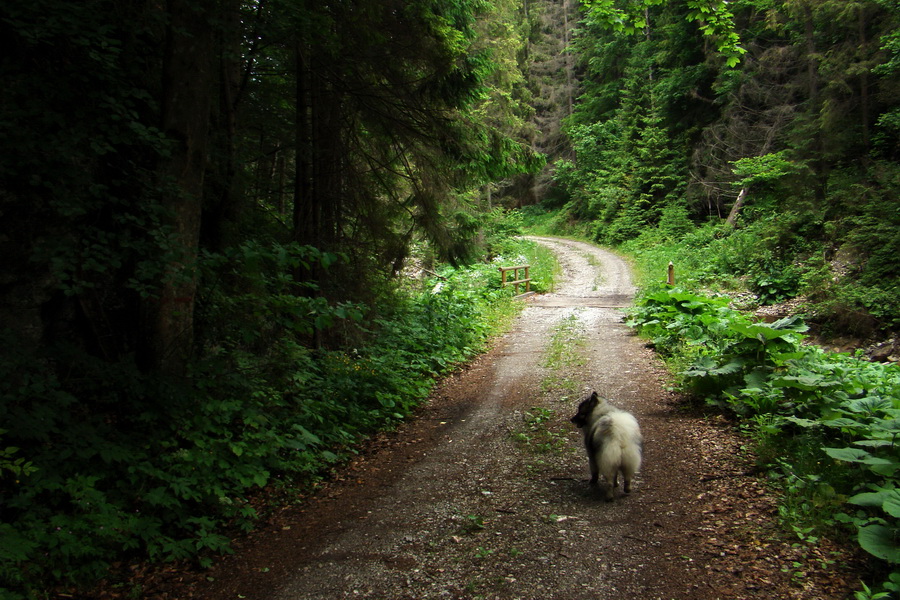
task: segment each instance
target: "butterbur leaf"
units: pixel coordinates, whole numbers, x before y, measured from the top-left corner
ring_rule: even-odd
[[[830,382],[823,383],[823,377],[818,375],[802,375],[798,376],[786,376],[771,380],[772,385],[778,387],[787,387],[794,388],[806,391],[811,391],[821,387],[829,387],[834,384]]]
[[[830,456],[835,459],[847,462],[855,462],[860,463],[872,458],[872,455],[868,452],[864,450],[855,448],[830,448],[826,447],[822,449]]]
[[[801,427],[806,428],[813,428],[819,426],[820,424],[818,421],[790,416],[784,418],[784,419]]]
[[[749,389],[764,390],[768,378],[768,372],[764,369],[757,368],[745,375],[744,379],[747,388]]]
[[[830,427],[841,428],[859,428],[864,426],[864,424],[859,422],[852,419],[841,417],[841,418],[822,420],[822,424]]]
[[[882,524],[872,524],[860,528],[858,534],[858,540],[860,545],[869,553],[879,558],[895,564],[900,564],[900,546],[897,539],[895,529]]]
[[[722,365],[713,371],[712,370],[712,374],[717,375],[726,375],[735,373],[739,371],[743,368],[745,361],[738,359],[734,359]]]
[[[791,331],[796,332],[805,332],[810,328],[802,321],[800,317],[795,315],[781,319],[771,324],[771,329],[781,330],[790,328]]]
[[[876,420],[873,424],[873,428],[883,432],[900,433],[900,417],[890,414],[890,413],[894,412],[892,408],[890,411],[883,411],[887,414],[886,418]]]
[[[866,492],[855,495],[848,499],[849,503],[859,506],[872,507],[881,507],[890,494],[898,490],[881,490],[876,492]]]
[[[891,461],[884,459],[874,458],[865,462],[871,471],[876,474],[885,477],[894,477],[898,470],[900,470],[900,462]]]
[[[689,377],[700,377],[729,375],[740,371],[744,366],[746,361],[738,358],[729,361],[722,365],[718,365],[711,357],[705,356],[698,359],[691,368],[683,373]]]
[[[896,518],[900,518],[900,490],[895,489],[888,494],[882,505],[883,510],[888,514]]]
[[[886,398],[882,398],[869,396],[864,398],[857,399],[850,402],[849,407],[854,412],[873,414],[877,412],[891,407],[891,402]]]
[[[894,445],[893,441],[888,439],[868,439],[866,440],[860,440],[853,442],[856,445],[864,447],[878,448],[882,448],[891,447]]]

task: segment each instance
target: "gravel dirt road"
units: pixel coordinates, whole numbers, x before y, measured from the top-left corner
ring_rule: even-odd
[[[733,424],[689,410],[666,387],[666,374],[652,352],[623,323],[622,308],[635,293],[627,265],[620,257],[585,243],[536,237],[558,254],[564,273],[553,293],[531,297],[510,333],[467,368],[444,381],[414,419],[374,440],[336,481],[325,484],[313,498],[281,512],[182,594],[211,600],[404,599],[531,599],[535,600],[809,598],[819,600],[845,598],[856,585],[849,555],[828,542],[800,547],[776,526],[776,506]],[[581,398],[593,390],[636,414],[645,438],[644,466],[632,493],[608,503],[587,482],[589,473],[579,431],[568,421]],[[552,339],[563,335],[573,356],[561,364],[547,363]]]

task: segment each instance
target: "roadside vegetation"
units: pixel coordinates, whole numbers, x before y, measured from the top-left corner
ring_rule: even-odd
[[[729,297],[701,295],[679,287],[646,292],[631,312],[629,324],[638,329],[670,363],[684,391],[692,397],[730,413],[740,420],[741,426],[755,441],[760,460],[772,482],[782,490],[781,517],[803,542],[815,544],[819,537],[852,534],[864,550],[883,562],[875,572],[883,581],[883,594],[900,592],[900,509],[900,458],[897,448],[900,421],[900,368],[895,364],[872,363],[848,354],[827,352],[816,346],[804,344],[806,325],[798,317],[789,317],[767,324],[729,306]],[[858,597],[869,597],[865,590]]]
[[[484,349],[491,337],[503,331],[520,308],[510,287],[502,288],[497,265],[538,264],[532,287],[540,292],[552,285],[552,256],[533,243],[513,238],[506,223],[491,235],[492,260],[463,267],[442,266],[433,272],[412,269],[404,286],[383,292],[373,305],[330,305],[296,293],[297,282],[283,275],[287,264],[316,261],[324,266],[343,259],[296,246],[245,246],[228,256],[207,256],[209,263],[228,262],[231,284],[245,292],[225,294],[212,285],[202,319],[216,327],[217,342],[194,367],[192,387],[170,387],[166,404],[146,404],[151,382],[132,369],[104,370],[101,361],[87,357],[73,357],[76,370],[66,379],[55,378],[39,364],[14,355],[3,360],[2,392],[16,401],[6,406],[0,440],[0,470],[11,487],[5,492],[0,557],[0,586],[4,599],[44,593],[53,587],[87,584],[104,575],[112,563],[125,564],[147,557],[160,561],[190,559],[208,565],[216,554],[228,552],[231,535],[250,529],[269,503],[288,501],[339,466],[370,433],[395,425],[427,397],[437,379]],[[339,348],[312,348],[297,341],[315,333],[337,331],[350,342]],[[78,399],[88,393],[108,400],[87,413]],[[17,446],[4,443],[13,430]]]

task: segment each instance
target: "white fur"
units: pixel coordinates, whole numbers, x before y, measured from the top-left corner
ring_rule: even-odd
[[[623,488],[626,493],[631,491],[631,482],[641,466],[643,440],[638,423],[632,414],[608,404],[605,400],[599,399],[598,403],[589,414],[584,429],[585,443],[591,468],[592,484],[597,484],[598,475],[602,475],[609,484],[606,495],[608,500],[613,499],[618,485],[618,474],[622,474],[624,482]]]

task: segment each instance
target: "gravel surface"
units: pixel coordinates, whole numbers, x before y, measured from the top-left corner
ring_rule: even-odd
[[[531,297],[510,333],[464,370],[446,379],[412,420],[372,441],[346,471],[308,500],[281,512],[238,546],[237,551],[200,577],[172,577],[151,597],[226,600],[381,599],[638,599],[847,598],[856,585],[851,554],[824,540],[816,546],[798,546],[775,525],[775,502],[731,422],[687,410],[666,387],[666,374],[652,352],[623,324],[622,308],[635,293],[626,263],[614,254],[584,243],[548,238],[534,238],[557,252],[565,273],[553,293]],[[645,438],[644,465],[631,494],[606,503],[601,490],[588,487],[588,467],[578,430],[568,421],[580,400],[592,390],[637,415]],[[546,365],[547,347],[562,323],[569,322],[580,359],[550,370]]]

